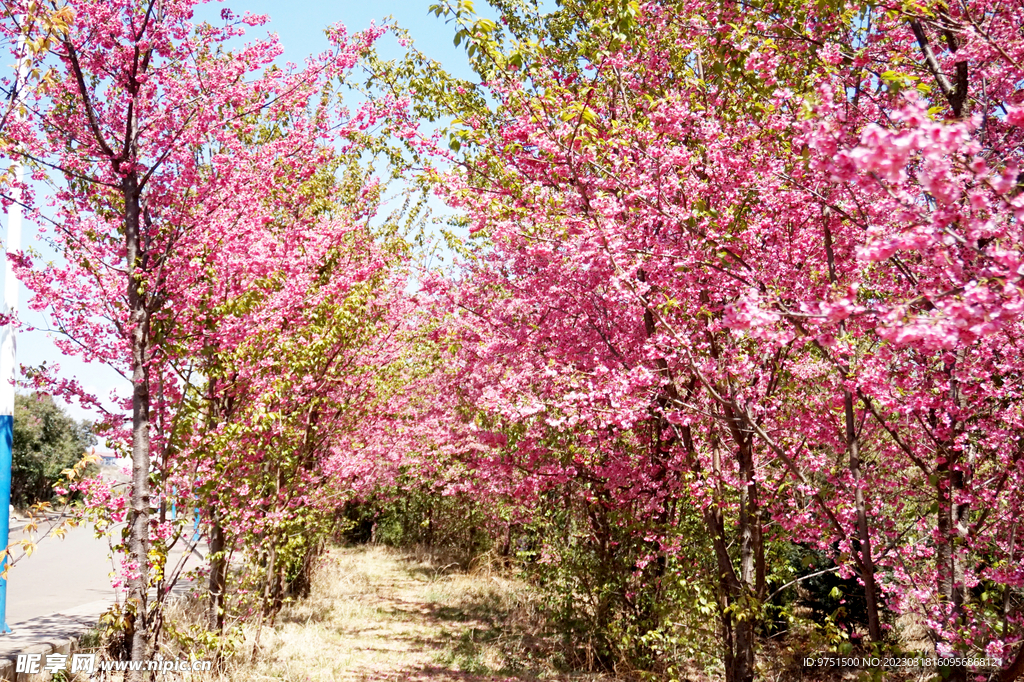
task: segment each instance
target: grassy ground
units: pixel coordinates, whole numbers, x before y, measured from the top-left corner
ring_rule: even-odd
[[[385,680],[482,682],[486,680],[600,680],[598,676],[558,674],[553,665],[553,654],[536,632],[538,619],[525,585],[480,571],[468,574],[423,558],[396,553],[379,546],[331,550],[323,570],[317,575],[310,598],[285,608],[275,628],[261,632],[259,649],[253,661],[230,661],[217,676],[222,680],[290,680],[295,682]]]
[[[284,607],[275,626],[249,630],[233,657],[216,664],[210,673],[160,676],[162,680],[182,679],[191,682],[231,682],[275,680],[294,682],[360,681],[469,682],[537,682],[541,681],[614,682],[610,676],[561,673],[559,640],[544,631],[544,619],[537,609],[535,588],[487,570],[460,571],[456,565],[381,547],[332,548],[314,579],[310,597]],[[763,647],[761,662],[763,679],[791,682],[844,682],[868,678],[863,672],[838,668],[804,668],[799,661],[820,650],[794,630],[787,641],[792,652],[783,651],[776,645]],[[205,617],[203,611],[182,601],[169,615],[183,630]],[[919,669],[908,669],[887,673],[883,679],[904,681],[928,679]],[[713,679],[694,664],[686,668],[684,678],[698,682]],[[169,658],[182,658],[197,652],[191,645],[183,650],[166,652]],[[104,679],[121,680],[120,672]]]

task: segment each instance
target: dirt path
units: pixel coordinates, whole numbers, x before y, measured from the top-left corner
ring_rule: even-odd
[[[524,585],[494,576],[477,574],[469,575],[380,548],[332,549],[327,568],[318,576],[310,599],[287,608],[274,631],[262,633],[262,661],[245,671],[246,679],[377,681],[389,680],[482,682],[486,680],[598,680],[602,677],[558,674],[554,655],[542,652],[541,641],[529,633],[531,624],[537,620]]]

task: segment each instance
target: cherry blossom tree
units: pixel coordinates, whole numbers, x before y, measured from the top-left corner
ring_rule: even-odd
[[[1007,359],[1019,342],[1020,64],[1019,7],[969,4],[914,13],[852,3],[790,9],[770,4],[738,7],[713,3],[625,3],[606,8],[572,3],[546,18],[501,4],[506,29],[476,18],[465,4],[436,8],[452,17],[473,52],[493,113],[474,95],[447,95],[442,105],[461,110],[451,140],[462,170],[443,179],[449,203],[464,210],[481,246],[461,282],[435,282],[433,291],[464,313],[461,338],[470,401],[528,433],[510,454],[532,478],[596,478],[617,505],[648,498],[651,525],[675,504],[698,504],[714,549],[726,678],[753,679],[759,610],[769,599],[768,541],[802,542],[826,552],[863,586],[870,640],[882,640],[881,611],[919,613],[927,619],[940,654],[984,654],[1005,660],[1004,680],[1021,673],[1016,543],[1019,386]],[[596,473],[541,433],[566,428],[601,467]],[[653,541],[661,558],[672,553],[666,538]]]
[[[26,257],[21,277],[34,292],[33,306],[46,310],[64,335],[61,350],[115,367],[132,385],[130,427],[111,415],[111,436],[129,446],[132,459],[126,567],[132,656],[145,659],[155,625],[147,597],[152,532],[162,532],[154,520],[151,475],[168,467],[176,455],[167,436],[188,377],[174,374],[188,365],[175,355],[186,337],[201,338],[203,329],[185,324],[200,319],[189,306],[202,305],[203,288],[190,288],[197,274],[210,272],[209,253],[225,245],[247,255],[249,270],[281,273],[274,253],[263,253],[251,238],[253,226],[270,225],[304,197],[270,206],[264,198],[286,196],[286,185],[307,182],[340,151],[332,145],[339,140],[352,147],[386,104],[380,100],[352,113],[322,97],[329,83],[343,77],[383,29],[350,36],[339,26],[328,29],[332,50],[309,60],[303,70],[273,67],[281,49],[274,40],[240,43],[245,27],[262,25],[267,17],[221,12],[222,25],[192,24],[192,2],[126,2],[118,3],[79,2],[45,7],[67,20],[36,23],[27,38],[50,46],[46,75],[23,95],[28,116],[10,136],[39,179],[51,172],[67,184],[56,192],[51,240],[66,261],[34,269]],[[11,7],[6,32],[15,35],[19,7]],[[232,286],[244,285],[244,280],[218,272]]]

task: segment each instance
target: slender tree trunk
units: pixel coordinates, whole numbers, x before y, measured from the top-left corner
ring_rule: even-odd
[[[142,257],[140,227],[140,197],[137,175],[133,172],[127,175],[122,184],[125,212],[124,221],[127,256],[128,282],[127,291],[131,336],[131,361],[133,392],[132,451],[132,485],[130,501],[128,552],[129,560],[137,566],[128,583],[128,600],[135,612],[131,646],[131,659],[144,660],[149,657],[148,576],[150,494],[148,478],[150,473],[150,401],[147,362],[149,350],[149,315],[140,275],[140,261]],[[133,681],[146,679],[144,671],[130,671],[128,678]]]
[[[764,552],[757,484],[754,475],[753,450],[751,440],[745,437],[739,444],[738,459],[741,480],[743,484],[740,494],[739,532],[741,540],[741,582],[754,594],[762,598],[765,588],[765,575]]]
[[[506,565],[510,562],[512,538],[512,522],[509,520],[506,524],[505,534],[502,545],[501,554]]]
[[[963,564],[956,552],[954,537],[963,525],[966,514],[966,505],[956,504],[954,499],[963,486],[963,473],[951,469],[948,461],[944,461],[936,467],[939,478],[937,483],[938,503],[938,515],[937,524],[939,539],[936,550],[938,581],[937,589],[946,603],[952,606],[952,619],[956,622],[961,622],[963,614],[963,606],[966,600]],[[949,680],[953,682],[967,682],[967,669],[959,665],[951,669]]]
[[[269,544],[264,580],[263,609],[265,619],[270,619],[271,624],[276,613],[272,610],[275,599],[275,590],[277,578],[276,544],[272,538]]]
[[[425,543],[428,548],[433,548],[434,540],[433,507],[433,503],[429,501],[427,511],[427,525]]]
[[[704,520],[712,540],[718,567],[718,600],[726,678],[726,682],[753,682],[756,645],[756,618],[749,608],[766,596],[766,576],[763,537],[754,467],[752,439],[742,428],[740,415],[727,405],[723,405],[730,433],[737,446],[737,457],[743,485],[739,492],[740,500],[738,531],[740,542],[740,575],[735,571],[727,542],[723,510],[725,502],[722,486],[722,456],[719,438],[712,429],[709,440],[712,452],[715,487],[715,504],[704,512]],[[667,362],[660,357],[656,362],[657,371],[667,379],[667,398],[678,400],[678,392]],[[692,466],[699,466],[691,431],[688,426],[681,429],[682,440]],[[644,323],[647,336],[652,337],[656,330],[654,314],[645,304]],[[713,335],[708,333],[712,357],[718,359],[717,346]],[[707,303],[711,299],[706,291],[701,291],[701,301]],[[646,283],[646,274],[641,269],[637,278]],[[737,617],[737,609],[748,611]]]
[[[711,541],[716,560],[718,577],[716,593],[726,682],[752,682],[754,678],[755,624],[753,617],[736,618],[735,606],[743,607],[743,603],[754,596],[736,572],[729,550],[729,544],[726,536],[723,510],[725,499],[722,487],[722,456],[718,436],[712,431],[709,442],[712,458],[712,479],[714,483],[714,503],[703,510],[704,523]],[[700,467],[692,432],[691,426],[681,426],[680,438],[693,466]],[[757,588],[758,565],[763,566],[763,551],[758,559],[757,551],[749,550],[747,578],[753,577],[753,588]]]
[[[941,441],[939,455],[942,459],[937,466],[938,518],[937,523],[940,539],[937,548],[939,591],[944,599],[952,608],[952,621],[962,623],[964,619],[964,607],[968,597],[964,572],[964,561],[958,548],[965,548],[968,531],[969,503],[963,502],[968,476],[959,464],[963,464],[963,454],[954,447],[956,437],[961,431],[961,424],[954,420],[951,426],[953,437]],[[963,352],[961,348],[954,359],[946,360],[944,370],[950,385],[949,401],[954,405],[960,405],[959,379],[956,374],[956,368],[962,358]],[[966,682],[969,673],[964,666],[952,667],[949,679],[953,682]],[[934,433],[940,421],[934,411],[929,418]]]
[[[264,611],[265,617],[269,617],[269,621],[272,626],[282,603],[282,595],[283,581],[282,570],[279,564],[276,549],[283,543],[278,534],[278,530],[274,529],[266,539],[269,549],[264,588]],[[274,504],[272,508],[272,518],[277,518],[281,508],[280,493],[283,483],[283,472],[281,467],[277,465],[274,489]]]
[[[208,508],[209,529],[209,545],[210,573],[208,583],[209,603],[209,628],[219,634],[223,632],[227,567],[227,561],[225,555],[225,535],[220,508],[221,501],[214,496]],[[219,396],[220,388],[216,379],[211,379],[208,384],[206,401],[207,411],[207,431],[214,431],[221,423],[226,423],[232,410],[232,400]]]
[[[220,522],[221,518],[219,511],[215,506],[210,508],[210,533],[209,544],[210,568],[209,586],[210,606],[209,620],[211,629],[219,633],[223,632],[227,563],[224,554],[225,546],[224,530]]]
[[[844,388],[844,405],[845,435],[849,466],[855,487],[855,505],[857,518],[861,576],[864,584],[864,591],[868,622],[869,636],[872,642],[879,642],[881,638],[878,597],[868,521],[867,506],[862,487],[862,474],[853,395],[848,389]],[[830,210],[823,217],[824,236],[830,282],[837,285],[838,279],[836,274],[834,248],[829,222],[831,214]],[[849,361],[845,361],[842,366],[843,380],[849,378]],[[845,322],[840,322],[841,333],[845,331]]]
[[[747,601],[756,595],[760,596],[764,589],[763,548],[760,529],[756,482],[754,478],[753,455],[750,439],[741,436],[737,442],[738,448],[737,455],[742,486],[739,492],[740,503],[738,532],[740,539],[740,595],[744,600],[737,605],[741,610],[751,606]],[[736,638],[735,645],[736,680],[752,680],[753,676],[756,641],[755,625],[757,621],[754,613],[743,613],[743,618],[738,618],[735,627]]]
[[[705,512],[705,524],[710,532],[716,557],[718,572],[717,600],[721,633],[721,642],[723,653],[723,660],[727,682],[737,682],[742,679],[742,670],[737,671],[737,662],[734,654],[735,642],[733,619],[729,610],[732,595],[738,582],[736,579],[725,539],[723,517],[720,509],[716,507]]]
[[[763,539],[761,530],[757,483],[755,478],[752,439],[742,428],[741,417],[727,404],[724,409],[730,433],[736,448],[736,459],[740,476],[738,531],[740,546],[740,568],[737,592],[733,597],[737,608],[748,611],[754,600],[763,599],[765,594],[765,577]],[[736,681],[752,680],[756,645],[756,618],[754,613],[746,612],[734,624],[735,640],[734,660]]]
[[[755,620],[749,614],[737,619],[735,608],[744,608],[744,601],[752,596],[749,587],[744,580],[744,550],[741,546],[741,576],[737,575],[728,551],[723,512],[724,496],[720,486],[722,471],[721,453],[716,438],[712,444],[714,474],[716,482],[716,504],[705,515],[705,521],[711,534],[719,571],[719,610],[722,629],[726,682],[752,682],[754,678]],[[747,562],[749,569],[745,574],[747,578],[752,577],[754,563],[752,559],[754,552],[747,551],[751,558]],[[740,529],[742,543],[743,528]]]
[[[847,448],[849,460],[849,468],[855,484],[855,500],[860,550],[860,565],[863,582],[868,622],[869,636],[872,642],[879,642],[881,638],[878,599],[867,514],[867,506],[861,483],[863,477],[860,464],[859,447],[859,439],[856,432],[855,414],[853,407],[853,397],[850,391],[844,389],[844,405]]]

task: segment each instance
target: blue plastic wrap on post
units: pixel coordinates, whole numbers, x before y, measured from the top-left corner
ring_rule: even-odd
[[[0,415],[0,546],[5,548],[9,545],[10,508],[12,465],[13,415]],[[1,576],[8,560],[6,552],[0,565],[0,633],[10,633],[11,629],[7,624],[6,613],[7,579]]]

